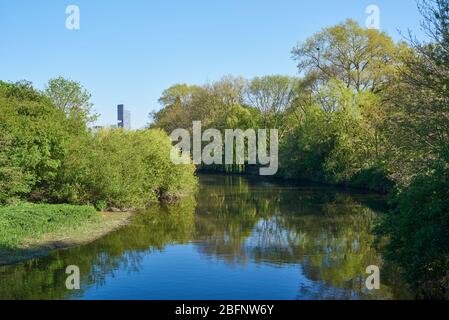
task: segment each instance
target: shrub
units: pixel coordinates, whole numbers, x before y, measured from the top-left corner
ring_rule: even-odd
[[[389,179],[387,174],[385,170],[379,167],[373,167],[362,171],[351,180],[351,185],[356,187],[383,193],[389,193],[393,188],[394,182]]]
[[[397,265],[402,269],[404,278],[419,298],[448,298],[449,273],[449,172],[447,168],[442,167],[435,170],[429,175],[422,175],[414,178],[411,185],[395,196],[396,210],[384,216],[377,229],[379,235],[389,237],[385,250],[385,256],[386,260]]]
[[[34,204],[22,204],[15,206],[0,207],[0,247],[7,248],[12,248],[20,244],[27,239],[32,239],[47,233],[77,228],[81,226],[88,221],[98,221],[99,215],[93,207],[85,206]]]
[[[68,121],[63,112],[58,110],[44,97],[32,88],[30,84],[22,82],[15,84],[0,82],[0,204],[7,204],[21,198],[28,199],[34,197],[38,200],[45,200],[48,188],[53,184],[58,170],[66,152],[66,142],[69,136]]]
[[[60,182],[54,190],[53,194],[55,201],[79,204],[88,204],[127,209],[142,208],[150,203],[163,199],[176,197],[185,192],[193,191],[196,184],[193,165],[174,165],[170,160],[171,142],[168,136],[160,130],[125,131],[121,130],[103,130],[72,143],[57,180]]]
[[[84,204],[92,205],[101,210],[107,207],[128,208],[141,208],[151,202],[163,199],[172,199],[183,193],[192,191],[196,184],[193,166],[175,166],[170,160],[171,142],[167,134],[159,130],[126,131],[120,130],[104,130],[93,134],[86,129],[86,117],[77,117],[71,112],[67,113],[52,100],[32,87],[28,82],[13,83],[0,82],[0,205],[14,204],[20,201]],[[85,93],[84,104],[90,106],[85,100],[89,97]]]

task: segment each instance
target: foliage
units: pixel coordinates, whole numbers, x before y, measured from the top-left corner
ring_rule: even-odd
[[[260,125],[263,128],[276,128],[280,130],[280,135],[282,138],[286,129],[284,125],[285,123],[284,119],[287,110],[291,108],[298,94],[298,86],[301,81],[297,78],[279,75],[273,75],[271,76],[257,77],[251,80],[246,90],[247,92],[247,100],[249,105],[259,110],[261,114]]]
[[[247,80],[240,77],[227,76],[216,82],[199,86],[178,83],[164,91],[160,99],[162,109],[151,114],[153,121],[149,130],[130,132],[119,130],[107,130],[91,133],[86,130],[87,122],[92,121],[90,95],[79,83],[61,78],[51,79],[44,93],[35,90],[29,82],[10,83],[0,82],[0,204],[11,204],[26,200],[89,204],[101,209],[112,207],[124,209],[146,206],[150,201],[169,200],[195,188],[194,166],[174,166],[169,159],[171,144],[167,134],[178,128],[191,129],[192,121],[202,121],[203,129],[280,129],[280,176],[357,186],[387,192],[395,189],[393,196],[395,210],[383,218],[378,228],[379,236],[385,236],[387,261],[399,267],[419,298],[447,296],[448,239],[449,101],[449,0],[421,0],[420,7],[424,20],[422,26],[431,40],[425,44],[411,38],[411,45],[396,43],[386,33],[363,28],[351,20],[324,29],[292,49],[292,57],[297,63],[302,78],[278,75],[269,75]],[[232,168],[209,167],[213,170],[239,172],[250,170],[237,166]]]
[[[67,229],[74,229],[89,221],[95,221],[100,217],[94,208],[88,206],[84,206],[35,204],[21,204],[16,206],[12,206],[0,207],[0,247],[5,248],[13,248],[27,240],[35,238],[44,234]]]
[[[0,133],[1,140],[0,143],[0,204],[11,204],[19,200],[20,195],[28,193],[30,191],[31,179],[31,175],[27,175],[16,165],[14,165],[8,155],[11,154],[11,139],[4,133]]]
[[[408,282],[418,298],[448,298],[449,267],[449,168],[437,168],[431,175],[422,175],[414,177],[409,187],[395,197],[396,209],[384,217],[378,228],[379,235],[388,236],[389,240],[385,248],[385,257],[387,261],[397,263],[401,268],[403,276]]]
[[[0,82],[0,204],[12,204],[21,200],[94,205],[101,210],[107,207],[128,208],[141,208],[150,202],[163,199],[170,200],[194,189],[195,185],[194,168],[186,166],[175,166],[170,161],[171,142],[166,134],[157,130],[126,132],[121,130],[92,133],[86,129],[91,105],[87,100],[91,97],[78,83],[59,78],[50,81],[45,94],[35,90],[29,82],[11,83]]]
[[[392,196],[395,206],[393,212],[384,217],[378,229],[381,236],[385,236],[387,261],[400,268],[417,296],[422,298],[447,296],[448,226],[447,201],[449,157],[449,74],[449,0],[423,0],[419,5],[425,21],[421,24],[431,40],[426,44],[411,38],[410,45],[394,42],[386,33],[363,28],[351,20],[324,29],[298,45],[292,51],[293,59],[297,60],[302,79],[283,76],[266,76],[247,81],[239,81],[229,77],[210,85],[199,87],[189,87],[188,94],[162,107],[153,125],[162,128],[190,128],[192,120],[201,120],[205,126],[220,129],[252,126],[253,129],[269,127],[280,129],[280,176],[357,186],[384,192],[396,191]],[[233,100],[226,99],[219,87],[231,89]]]
[[[70,135],[70,123],[61,111],[55,108],[47,98],[32,88],[31,84],[24,82],[13,84],[0,82],[0,146],[0,161],[2,165],[0,172],[0,185],[4,186],[0,192],[0,204],[11,202],[15,199],[25,197],[38,199],[45,199],[48,189],[54,182],[59,168],[66,152],[66,143]]]
[[[286,138],[281,150],[281,167],[285,176],[340,183],[350,183],[363,172],[367,172],[381,165],[380,161],[382,150],[378,145],[376,137],[377,131],[372,115],[378,107],[377,96],[370,92],[356,92],[347,88],[341,81],[333,80],[322,86],[318,92],[311,99],[311,104],[302,108],[298,112],[301,120],[291,134]],[[370,183],[367,187],[378,187]]]
[[[161,128],[170,133],[177,128],[191,129],[192,121],[202,121],[203,129],[216,128],[222,132],[226,129],[256,129],[263,128],[279,130],[280,148],[280,176],[343,184],[353,184],[385,192],[390,186],[389,171],[386,164],[389,145],[386,140],[386,109],[384,100],[386,88],[398,78],[397,67],[401,65],[400,57],[409,51],[405,44],[395,44],[389,36],[376,30],[366,30],[353,21],[349,20],[344,23],[325,29],[293,49],[293,58],[298,60],[302,78],[279,75],[268,75],[248,80],[228,76],[212,84],[201,86],[175,85],[165,91],[160,100],[163,108],[154,114],[152,127]],[[220,166],[201,166],[202,169],[224,171]],[[230,170],[241,173],[241,167]],[[248,166],[242,170],[250,172],[252,168]]]
[[[401,51],[389,36],[376,30],[362,28],[356,21],[348,20],[344,23],[326,28],[295,47],[292,51],[293,58],[297,61],[299,70],[315,78],[321,82],[325,82],[332,79],[339,79],[349,88],[359,91],[367,90],[380,93],[395,77],[395,67],[397,58]]]
[[[392,99],[389,121],[389,136],[392,148],[390,163],[397,186],[397,191],[394,197],[396,204],[396,210],[384,218],[378,229],[380,236],[387,236],[386,257],[390,263],[397,264],[419,298],[448,298],[449,242],[449,192],[449,95],[447,89],[449,82],[449,2],[444,0],[421,1],[421,8],[424,18],[423,26],[432,40],[429,44],[414,42],[415,54],[404,58],[405,62],[402,71],[402,81],[395,89],[398,98]]]
[[[144,207],[151,202],[178,196],[183,193],[192,191],[195,185],[194,170],[193,166],[175,165],[170,161],[171,142],[166,134],[159,130],[132,131],[114,130],[102,130],[72,145],[61,169],[58,179],[59,184],[52,196],[59,201],[82,204],[90,204],[102,207],[108,206],[124,209]]]
[[[78,82],[59,77],[54,79],[50,79],[44,92],[45,96],[52,102],[54,106],[65,113],[69,117],[77,120],[83,123],[87,123],[95,121],[97,119],[97,115],[92,115],[92,103],[90,102],[91,94]]]

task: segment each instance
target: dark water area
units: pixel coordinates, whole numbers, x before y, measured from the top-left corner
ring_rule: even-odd
[[[382,257],[373,244],[374,236],[372,230],[378,216],[386,207],[385,198],[380,195],[313,185],[235,176],[201,175],[199,194],[172,205],[157,205],[135,216],[131,224],[87,245],[52,252],[47,256],[15,265],[0,267],[0,299],[290,299],[387,299],[404,298],[401,287],[389,277],[381,275],[381,289],[369,291],[365,286],[366,268],[371,265],[382,267]],[[66,266],[77,265],[81,273],[81,289],[72,291],[66,288]]]

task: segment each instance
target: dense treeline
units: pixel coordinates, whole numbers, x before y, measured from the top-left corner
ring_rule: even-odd
[[[386,163],[389,144],[386,140],[386,99],[388,91],[399,77],[397,67],[404,63],[400,60],[410,49],[404,44],[395,44],[390,37],[375,30],[363,29],[351,19],[342,24],[325,29],[293,49],[292,53],[304,77],[294,77],[275,75],[259,77],[250,80],[228,76],[217,82],[203,86],[175,85],[165,91],[160,99],[163,109],[153,114],[154,122],[153,127],[161,128],[170,133],[177,128],[191,128],[193,121],[201,120],[204,129],[208,128],[227,129],[232,128],[279,129],[280,149],[280,175],[291,178],[301,178],[341,184],[356,184],[366,187],[383,190],[390,187]]]
[[[168,133],[177,128],[190,129],[194,120],[202,121],[203,129],[254,128],[278,128],[280,141],[279,176],[358,186],[391,193],[395,210],[383,218],[378,228],[379,236],[386,236],[385,256],[388,262],[398,265],[411,288],[420,298],[448,296],[449,262],[449,89],[449,0],[431,0],[421,2],[420,9],[424,17],[423,28],[431,39],[429,43],[420,43],[412,39],[408,42],[395,43],[386,33],[364,29],[352,20],[324,29],[293,49],[292,56],[298,64],[301,77],[292,77],[279,75],[258,77],[251,80],[228,76],[217,82],[201,86],[177,84],[164,91],[160,100],[163,108],[152,115],[154,127],[163,129]],[[239,171],[243,168],[213,168],[208,169]]]
[[[60,78],[49,81],[45,92],[38,92],[29,82],[10,83],[0,82],[0,204],[7,205],[16,204],[23,201],[54,203],[87,204],[102,209],[113,207],[122,209],[141,208],[153,201],[171,199],[185,192],[189,192],[195,187],[194,168],[190,166],[176,166],[169,161],[171,143],[169,137],[160,130],[139,131],[107,130],[92,133],[87,126],[96,117],[91,113],[90,95],[79,83]]]

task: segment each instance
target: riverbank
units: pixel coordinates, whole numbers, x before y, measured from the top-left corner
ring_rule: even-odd
[[[7,265],[45,255],[52,250],[68,248],[89,243],[98,239],[115,230],[129,223],[132,213],[128,212],[97,212],[92,207],[63,205],[39,205],[27,204],[14,207],[6,207],[0,208],[0,265]]]

